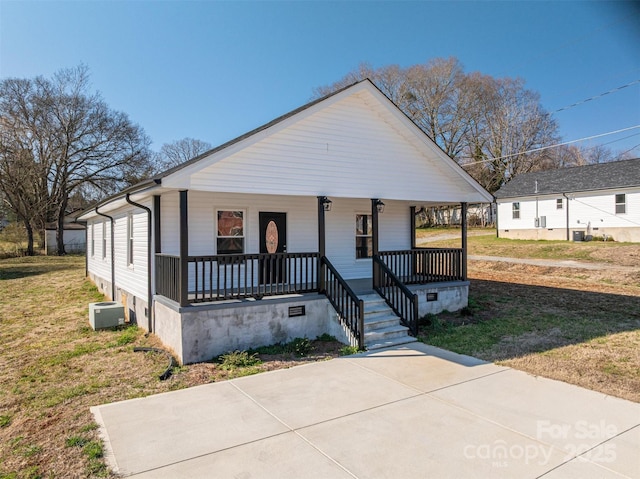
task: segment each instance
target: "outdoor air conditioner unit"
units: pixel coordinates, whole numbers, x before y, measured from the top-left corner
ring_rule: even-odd
[[[89,303],[89,318],[91,326],[94,330],[111,328],[123,325],[125,320],[124,307],[121,303],[115,302],[98,302],[98,303]]]

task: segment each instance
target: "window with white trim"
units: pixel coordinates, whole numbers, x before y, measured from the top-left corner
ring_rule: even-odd
[[[107,244],[106,233],[107,235],[106,221],[102,222],[102,256],[103,260],[106,259],[107,255],[106,251],[107,249]]]
[[[561,210],[563,209],[563,200],[562,198],[558,198],[556,201],[556,209]]]
[[[520,219],[520,204],[519,202],[516,202],[512,203],[512,219]]]
[[[618,214],[625,214],[626,212],[626,194],[616,194],[615,197],[615,213]]]
[[[127,257],[128,265],[132,266],[134,262],[134,233],[133,220],[133,216],[130,212],[127,217]]]
[[[368,214],[358,214],[356,217],[356,232],[355,236],[356,250],[356,259],[363,259],[372,257],[372,216]]]
[[[95,223],[91,223],[91,256],[94,257],[95,255]]]
[[[242,210],[218,210],[216,214],[216,248],[217,254],[241,254],[245,252],[245,212]]]

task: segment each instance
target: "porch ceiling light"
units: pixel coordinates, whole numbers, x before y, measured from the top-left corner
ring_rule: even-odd
[[[321,204],[323,205],[324,211],[331,211],[332,203],[332,201],[325,196],[324,195],[321,199]]]
[[[385,204],[380,200],[378,200],[380,199],[376,200],[375,205],[378,212],[379,213],[383,213],[384,211]]]

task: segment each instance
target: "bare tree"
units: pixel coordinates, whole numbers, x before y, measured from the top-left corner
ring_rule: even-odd
[[[61,70],[50,79],[39,77],[32,79],[7,79],[0,82],[0,126],[3,143],[2,154],[3,176],[12,170],[9,166],[18,162],[31,165],[33,188],[23,190],[23,194],[32,197],[30,201],[42,208],[35,211],[35,218],[27,220],[18,213],[19,205],[12,200],[12,208],[23,218],[26,228],[29,221],[43,227],[46,221],[55,221],[57,225],[57,254],[64,254],[63,229],[70,196],[81,189],[91,190],[95,196],[111,193],[133,181],[140,180],[139,174],[131,176],[131,172],[150,171],[149,140],[142,129],[130,121],[126,114],[111,110],[98,94],[89,92],[89,76],[87,67],[82,65],[75,68]],[[3,182],[3,190],[8,198],[12,198],[5,188],[12,189]],[[18,147],[23,150],[20,157]]]
[[[450,156],[460,163],[467,166],[471,174],[490,191],[494,191],[513,176],[526,171],[555,167],[553,156],[548,151],[535,154],[526,153],[531,149],[549,145],[557,139],[557,124],[541,106],[538,94],[524,88],[524,82],[519,79],[498,79],[478,73],[465,73],[462,64],[455,58],[437,58],[426,63],[402,69],[396,65],[375,69],[365,64],[332,85],[315,89],[315,95],[327,94],[362,78],[369,78],[410,118]]]
[[[557,167],[554,159],[544,147],[558,141],[556,121],[540,106],[538,93],[524,89],[524,82],[519,79],[495,79],[485,76],[481,80],[484,84],[481,88],[482,93],[480,110],[467,137],[467,160],[473,162],[468,170],[488,191],[493,192],[518,174]]]
[[[212,145],[206,142],[200,140],[187,137],[173,142],[163,144],[156,158],[157,170],[162,171],[177,166],[189,160],[194,158],[207,151],[212,149]]]

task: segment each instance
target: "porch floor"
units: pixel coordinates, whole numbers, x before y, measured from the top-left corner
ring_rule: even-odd
[[[346,280],[347,283],[358,296],[374,293],[373,282],[372,278],[360,278],[356,279]]]

